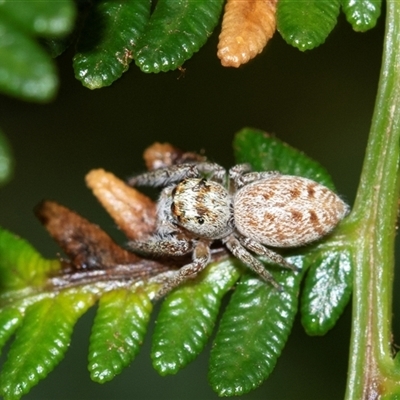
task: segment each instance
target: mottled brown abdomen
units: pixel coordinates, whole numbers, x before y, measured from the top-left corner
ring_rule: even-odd
[[[333,230],[348,212],[349,208],[336,194],[326,187],[311,180],[297,176],[281,175],[272,175],[271,178],[260,180],[246,185],[237,192],[234,199],[234,217],[236,229],[243,235],[268,246],[279,247],[295,247],[304,245],[319,239]]]

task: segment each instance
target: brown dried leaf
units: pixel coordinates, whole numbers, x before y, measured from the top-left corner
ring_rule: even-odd
[[[277,0],[228,0],[225,9],[222,25],[222,30],[219,37],[218,50],[217,56],[221,59],[222,66],[238,67],[253,58],[262,51],[268,41],[273,35],[276,29],[276,4]]]
[[[150,146],[144,151],[143,156],[148,170],[152,170],[169,167],[169,166],[188,162],[198,162],[205,161],[206,157],[200,155],[192,152],[185,152],[174,146],[168,143],[160,143],[156,142]]]
[[[135,189],[130,187],[111,173],[107,172],[102,169],[97,169],[89,172],[86,177],[87,186],[92,190],[94,194],[116,223],[129,239],[136,240],[145,237],[154,232],[156,223],[156,206],[152,200]]]
[[[35,208],[35,213],[41,222],[70,259],[74,269],[91,269],[100,268],[102,269],[111,268],[121,264],[133,264],[138,262],[140,258],[117,245],[99,226],[91,223],[87,220],[69,209],[55,202],[49,201],[44,201]]]
[[[101,229],[67,208],[51,201],[44,201],[36,207],[35,214],[70,259],[62,261],[63,268],[60,274],[49,277],[48,286],[49,290],[94,283],[102,281],[109,283],[109,289],[122,286],[127,287],[140,280],[147,280],[171,269],[173,266],[152,260],[143,259],[119,246]]]

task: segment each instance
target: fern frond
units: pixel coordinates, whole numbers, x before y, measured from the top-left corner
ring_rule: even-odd
[[[153,367],[162,375],[175,374],[198,356],[204,348],[213,331],[223,296],[229,291],[239,277],[239,270],[230,259],[216,264],[212,264],[207,270],[191,283],[179,288],[169,295],[163,303],[157,319],[157,323],[153,338],[152,353]]]
[[[1,280],[0,345],[4,345],[15,332],[15,338],[0,376],[0,391],[5,399],[18,399],[48,374],[62,359],[68,347],[75,322],[94,304],[99,303],[91,334],[89,350],[89,370],[93,380],[100,383],[111,380],[133,361],[144,339],[156,294],[165,276],[188,260],[146,260],[120,247],[100,228],[65,207],[47,200],[37,207],[36,214],[67,256],[68,260],[46,260],[24,240],[4,230],[0,230],[0,276]],[[351,286],[352,248],[346,237],[349,228],[344,224],[330,238],[308,248],[293,250],[285,255],[302,270],[298,273],[268,267],[284,289],[281,293],[248,271],[236,285],[236,289],[222,318],[212,349],[209,376],[213,388],[220,395],[238,395],[258,387],[271,373],[288,338],[297,309],[300,281],[310,268],[302,298],[303,323],[310,334],[322,334],[334,325],[350,296]],[[152,351],[153,366],[162,375],[176,373],[200,354],[213,332],[223,297],[228,293],[245,269],[238,262],[233,263],[222,247],[213,251],[212,262],[198,277],[173,291],[163,302],[153,338]],[[254,169],[275,170],[308,177],[333,188],[331,178],[321,166],[300,152],[261,131],[247,128],[237,134],[234,145],[238,161],[251,163]],[[154,230],[154,203],[125,184],[113,175],[102,170],[89,172],[87,183],[114,219],[131,239]],[[160,162],[174,162],[169,152],[168,158],[156,151],[150,161],[148,151],[146,158],[150,166],[159,164],[154,158],[160,157]],[[196,160],[193,154],[176,151],[176,160],[188,158]],[[323,309],[316,307],[316,301]]]
[[[124,73],[129,67],[137,41],[150,17],[151,0],[131,0],[125,1],[103,0],[95,3],[78,42],[77,51],[73,61],[75,76],[82,84],[90,89],[95,89],[110,85]]]
[[[152,72],[157,73],[161,71],[167,71],[175,69],[179,67],[205,44],[206,40],[211,34],[218,21],[223,5],[223,0],[159,0],[157,5],[143,34],[139,40],[135,49],[134,54],[136,65],[140,67],[143,72]]]
[[[246,1],[240,0],[228,0],[225,9],[222,25],[221,33],[219,37],[218,50],[217,56],[221,59],[222,66],[238,67],[253,58],[264,49],[268,41],[273,35],[276,29],[276,0],[264,0],[258,1],[250,0]]]
[[[156,2],[151,0],[102,0],[94,3],[82,0],[76,6],[72,0],[57,2],[27,2],[24,12],[20,12],[20,1],[11,0],[0,3],[0,91],[25,100],[42,102],[51,100],[55,95],[58,83],[56,71],[50,56],[59,56],[72,42],[77,41],[77,51],[72,62],[76,78],[85,86],[91,89],[101,88],[110,85],[127,71],[132,59],[142,71],[155,73],[177,69],[205,44],[220,19],[224,0],[160,0]],[[323,43],[335,25],[341,4],[348,20],[356,31],[365,31],[374,27],[380,14],[381,0],[330,1],[310,0],[301,2],[266,0],[229,0],[224,13],[218,55],[225,66],[239,66],[260,53],[274,33],[276,25],[283,38],[290,44],[302,50],[311,49]],[[43,44],[49,54],[37,43],[37,38]]]
[[[210,359],[209,379],[212,386],[219,396],[238,396],[257,388],[268,376],[272,372],[288,338],[297,310],[298,293],[301,280],[301,274],[294,275],[287,271],[281,272],[274,276],[278,283],[282,285],[283,291],[279,292],[270,285],[266,285],[252,274],[247,274],[242,277],[222,318],[218,332],[214,341]],[[290,262],[302,269],[302,257],[290,258]]]
[[[281,0],[278,2],[277,19],[277,25],[280,33],[286,42],[302,51],[313,49],[323,43],[336,24],[340,9],[340,0],[310,0],[294,2],[290,0]]]
[[[90,339],[89,356],[89,363],[88,368],[90,372],[92,380],[99,383],[103,383],[112,379],[130,364],[139,350],[144,338],[152,309],[152,304],[149,297],[144,288],[138,287],[133,291],[129,289],[122,288],[111,291],[103,295],[100,300]]]
[[[378,19],[381,13],[381,0],[341,0],[343,12],[344,12],[348,21],[352,26],[355,31],[364,32],[372,28],[376,25]]]
[[[21,12],[21,2],[13,0],[0,3],[0,91],[25,100],[42,102],[51,100],[55,95],[58,83],[55,67],[50,57],[36,41],[36,37],[59,37],[67,34],[73,29],[76,12],[75,6],[72,0],[68,0],[60,2],[41,2],[31,1],[24,3],[23,12]]]

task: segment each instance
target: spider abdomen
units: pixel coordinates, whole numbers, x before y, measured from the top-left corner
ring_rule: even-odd
[[[274,175],[266,179],[259,180],[244,186],[236,193],[234,200],[234,219],[236,228],[241,235],[254,239],[267,246],[280,247],[295,247],[304,245],[319,239],[333,230],[348,212],[349,208],[333,191],[318,183],[302,177],[285,175]]]

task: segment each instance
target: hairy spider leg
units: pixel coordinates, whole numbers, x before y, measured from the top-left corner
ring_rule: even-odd
[[[133,177],[128,180],[128,184],[131,186],[146,186],[157,187],[168,186],[179,182],[187,178],[197,178],[201,176],[196,164],[180,164],[164,168],[158,169],[141,174]]]
[[[184,238],[179,238],[172,234],[168,235],[155,235],[150,237],[145,241],[131,241],[128,246],[135,252],[137,252],[152,256],[182,256],[191,252],[194,248],[193,242]]]
[[[234,195],[238,188],[237,183],[238,180],[242,175],[251,171],[251,167],[249,163],[246,163],[242,164],[238,164],[234,166],[229,169],[229,191],[231,195]]]
[[[158,169],[141,174],[128,179],[128,184],[131,186],[147,186],[158,187],[167,186],[178,183],[184,179],[193,178],[199,178],[204,174],[209,175],[209,179],[220,183],[225,182],[226,172],[224,168],[215,163],[205,162],[198,163],[192,163],[180,164]]]
[[[170,276],[168,278],[156,295],[156,298],[161,298],[180,285],[188,280],[196,277],[209,263],[211,255],[210,254],[210,243],[202,241],[198,241],[193,252],[193,262],[182,267],[177,271]]]
[[[229,175],[231,186],[234,191],[248,184],[258,180],[268,179],[277,175],[281,175],[279,171],[269,171],[255,172],[251,172],[251,166],[248,164],[239,164],[229,169]]]
[[[259,275],[263,280],[272,284],[277,290],[282,291],[282,287],[276,282],[271,273],[270,273],[265,269],[264,265],[251,254],[245,248],[239,241],[237,238],[231,235],[226,238],[223,241],[231,252],[237,258]]]
[[[223,167],[216,163],[206,162],[196,163],[199,172],[208,176],[208,179],[218,183],[225,184],[226,182],[226,171]]]
[[[174,186],[168,186],[161,191],[158,201],[157,206],[157,230],[158,234],[163,235],[170,235],[180,230],[177,227],[174,219],[171,214],[172,198],[172,193],[174,189]]]
[[[296,266],[286,261],[284,257],[277,253],[267,248],[263,245],[257,241],[248,237],[240,236],[237,235],[237,237],[242,246],[258,255],[266,257],[270,261],[282,267],[290,269],[297,273],[300,269]]]

